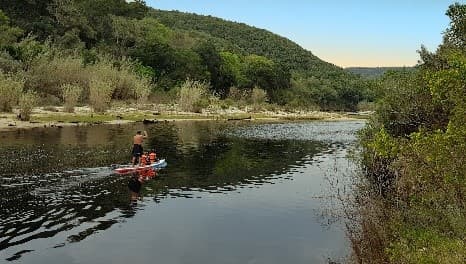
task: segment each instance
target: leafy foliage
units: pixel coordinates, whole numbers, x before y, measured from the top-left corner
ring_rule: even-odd
[[[421,47],[420,53],[422,64],[414,71],[389,72],[385,74],[379,84],[378,93],[380,97],[376,115],[362,134],[361,141],[363,149],[362,164],[372,187],[376,187],[382,205],[378,207],[384,217],[383,224],[365,236],[381,233],[384,227],[387,237],[373,254],[395,263],[463,263],[465,259],[466,215],[466,161],[465,157],[466,147],[466,52],[464,40],[466,12],[465,5],[455,4],[449,7],[447,14],[451,20],[450,26],[445,33],[443,43],[434,54]],[[370,262],[370,255],[359,260]],[[375,224],[383,218],[371,221]],[[373,199],[370,195],[365,201]]]

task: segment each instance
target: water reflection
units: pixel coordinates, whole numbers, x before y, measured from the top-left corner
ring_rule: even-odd
[[[130,200],[133,205],[136,204],[136,203],[138,199],[142,199],[141,193],[141,189],[143,186],[145,184],[156,177],[158,173],[159,169],[154,169],[150,169],[141,171],[134,172],[136,173],[131,174],[130,178],[128,182],[128,188],[131,194],[130,195]]]
[[[265,184],[277,184],[277,179],[292,180],[294,171],[312,162],[316,162],[317,158],[343,147],[349,143],[343,135],[339,141],[334,132],[337,127],[332,124],[318,123],[319,128],[315,129],[315,124],[267,124],[255,125],[205,122],[160,123],[143,127],[143,125],[86,127],[54,129],[36,129],[2,133],[0,140],[0,186],[0,250],[9,254],[1,254],[9,260],[14,260],[31,251],[35,240],[44,239],[55,241],[54,247],[58,248],[70,243],[80,242],[93,234],[109,228],[113,225],[133,216],[145,207],[144,199],[160,202],[168,198],[203,198],[203,193],[210,194],[235,192],[245,188],[257,188]],[[113,174],[111,164],[120,164],[129,162],[131,147],[130,140],[135,130],[148,130],[150,137],[145,147],[156,147],[169,163],[167,168],[141,180]],[[353,133],[357,127],[351,123],[338,127],[338,134]],[[329,141],[323,140],[325,134],[329,135]]]

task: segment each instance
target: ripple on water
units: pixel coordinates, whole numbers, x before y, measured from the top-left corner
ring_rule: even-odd
[[[273,140],[300,140],[307,141],[309,140],[336,143],[334,142],[347,143],[354,142],[356,133],[365,123],[364,121],[348,121],[344,122],[326,121],[314,121],[310,122],[300,123],[260,124],[247,127],[243,127],[232,131],[228,133],[230,136],[234,136],[246,138]]]

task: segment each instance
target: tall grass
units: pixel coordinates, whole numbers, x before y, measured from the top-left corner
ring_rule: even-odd
[[[266,104],[268,99],[266,91],[257,87],[255,87],[251,92],[250,101],[252,104],[254,110],[261,110],[264,105]]]
[[[82,65],[82,59],[78,56],[64,54],[60,52],[51,52],[42,54],[35,59],[32,63],[31,68],[27,73],[25,87],[29,90],[33,90],[41,94],[53,95],[58,98],[64,98],[62,86],[66,84],[75,84],[81,87],[88,87],[90,72]]]
[[[108,57],[104,56],[100,57],[98,62],[93,65],[89,66],[90,73],[93,79],[100,79],[107,83],[112,88],[111,95],[111,99],[124,100],[133,99],[140,103],[144,103],[148,98],[151,88],[151,82],[149,78],[140,76],[136,74],[133,62],[127,59],[123,59],[118,62]]]
[[[37,94],[35,92],[31,91],[27,91],[27,92],[22,94],[19,100],[19,107],[20,111],[19,116],[20,120],[25,121],[29,121],[31,116],[32,111],[36,104],[37,104],[38,98]]]
[[[150,80],[146,78],[137,78],[135,82],[134,83],[134,96],[138,104],[142,104],[146,102],[149,96],[150,92]]]
[[[74,112],[74,109],[77,104],[82,93],[83,88],[79,86],[74,84],[65,84],[61,87],[62,89],[64,105],[64,111],[71,113]]]
[[[84,66],[81,55],[72,54],[68,54],[52,49],[41,54],[32,60],[30,69],[26,75],[25,89],[33,90],[44,96],[53,96],[60,99],[65,104],[65,108],[73,103],[76,104],[75,99],[77,91],[63,88],[70,88],[70,86],[81,87],[80,96],[83,102],[88,102],[93,105],[99,105],[98,108],[109,103],[108,94],[110,93],[110,99],[121,100],[135,100],[139,103],[145,102],[151,90],[151,81],[148,77],[140,76],[136,73],[135,65],[133,61],[124,58],[117,60],[111,57],[104,55],[97,55],[95,63]],[[102,91],[96,91],[96,87],[103,87],[107,87]],[[96,98],[92,96],[103,96],[103,98]],[[97,103],[97,101],[108,103]]]
[[[18,103],[20,97],[23,90],[24,80],[16,78],[10,75],[5,74],[0,71],[0,111],[5,112],[11,112]]]
[[[256,87],[252,90],[251,95],[251,100],[253,104],[261,104],[266,103],[267,99],[267,94],[265,90]]]
[[[179,104],[180,108],[184,111],[193,112],[200,112],[201,110],[209,105],[209,86],[207,83],[199,81],[187,79],[182,85],[179,92]]]
[[[110,108],[111,98],[114,89],[110,80],[107,80],[99,78],[94,78],[90,80],[89,91],[89,102],[94,111],[100,113],[104,112]]]

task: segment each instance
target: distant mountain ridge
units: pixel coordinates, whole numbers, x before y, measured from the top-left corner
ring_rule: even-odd
[[[413,70],[414,66],[412,67],[349,67],[345,68],[345,70],[354,74],[360,75],[362,77],[372,79],[370,78],[374,78],[381,77],[385,72],[390,71],[409,70]]]

